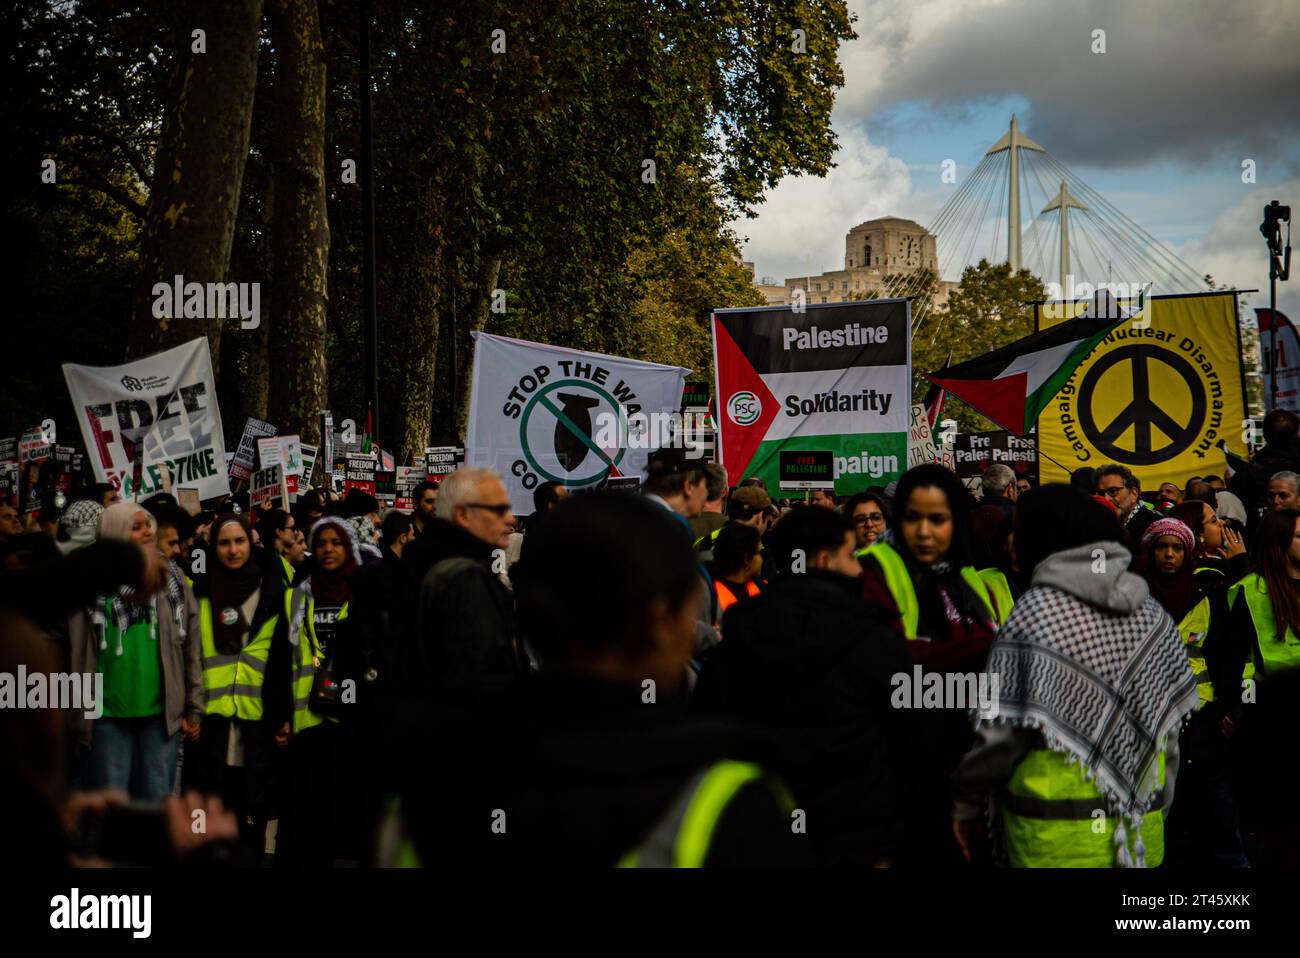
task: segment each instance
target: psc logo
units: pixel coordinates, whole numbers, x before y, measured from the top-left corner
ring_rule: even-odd
[[[762,409],[761,402],[757,395],[750,391],[741,391],[732,395],[727,402],[727,414],[734,423],[741,426],[751,425],[759,419]]]

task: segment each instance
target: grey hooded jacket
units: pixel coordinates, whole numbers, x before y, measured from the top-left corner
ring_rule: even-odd
[[[1057,589],[1102,610],[1125,616],[1133,614],[1149,596],[1148,586],[1142,578],[1129,571],[1132,554],[1119,542],[1108,541],[1089,544],[1052,554],[1033,571],[1032,586]],[[1038,733],[1030,729],[1000,724],[985,724],[977,730],[975,742],[952,777],[953,819],[961,820],[985,818],[990,797],[1009,780],[1016,765],[1033,749],[1045,747]],[[1166,781],[1163,793],[1162,811],[1166,816],[1172,803],[1179,758],[1177,736],[1170,734],[1166,746]]]

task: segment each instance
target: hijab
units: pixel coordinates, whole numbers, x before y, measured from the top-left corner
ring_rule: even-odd
[[[1180,622],[1194,603],[1196,597],[1193,573],[1194,559],[1194,538],[1190,528],[1180,520],[1170,517],[1164,517],[1151,524],[1144,533],[1141,542],[1141,572],[1148,585],[1151,595],[1169,614],[1176,624]],[[1184,559],[1177,572],[1171,576],[1160,573],[1156,568],[1154,552],[1159,539],[1166,536],[1177,538],[1184,548]]]
[[[308,532],[308,544],[312,557],[312,570],[309,576],[295,586],[291,605],[291,620],[289,626],[289,637],[292,644],[297,645],[306,614],[308,595],[315,602],[325,606],[340,607],[351,598],[351,577],[361,563],[360,551],[351,525],[344,519],[333,516],[326,516],[317,521]],[[340,538],[345,552],[344,562],[336,570],[325,570],[315,562],[314,557],[320,533],[327,528],[334,529]]]
[[[207,568],[213,612],[213,630],[214,644],[220,653],[226,655],[239,653],[243,637],[251,629],[251,623],[244,617],[243,606],[262,584],[263,572],[253,554],[251,526],[244,515],[231,513],[219,517],[212,525],[209,536]],[[218,559],[217,544],[221,529],[231,523],[239,524],[249,541],[249,557],[240,569],[230,569]]]
[[[340,538],[345,554],[344,562],[335,570],[325,570],[316,562],[307,580],[315,602],[330,606],[340,606],[349,600],[351,593],[351,577],[360,564],[359,547],[351,523],[337,517],[323,517],[312,526],[309,537],[309,548],[314,557],[320,533],[327,528],[334,529]]]

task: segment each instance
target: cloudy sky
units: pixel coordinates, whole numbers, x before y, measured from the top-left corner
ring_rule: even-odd
[[[829,176],[788,178],[771,191],[756,217],[733,224],[759,276],[789,277],[843,267],[845,233],[859,221],[894,214],[929,225],[1017,113],[1021,129],[1194,268],[1236,288],[1258,287],[1249,304],[1267,305],[1267,259],[1259,228],[1262,206],[1275,197],[1300,209],[1300,2],[1285,0],[849,0],[859,38],[840,48],[846,83],[839,95],[833,121],[840,147]],[[1279,306],[1300,321],[1299,277],[1279,286]],[[942,164],[951,158],[957,166],[957,184],[941,182]],[[1254,160],[1256,183],[1242,183],[1242,163]],[[1105,30],[1105,53],[1093,53],[1094,30]],[[958,278],[962,264],[940,263],[944,278]],[[975,255],[1005,255],[1005,237],[1000,250],[977,250]]]

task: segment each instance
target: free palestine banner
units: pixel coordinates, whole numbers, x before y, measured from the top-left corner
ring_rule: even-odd
[[[630,477],[642,479],[649,454],[670,440],[665,426],[678,416],[687,369],[477,333],[465,463],[494,469],[504,477],[515,514],[533,513],[533,492],[541,482],[557,481],[572,489],[594,488],[611,478]]]
[[[771,491],[778,488],[780,451],[827,450],[833,453],[836,494],[844,494],[893,481],[908,467],[908,432],[911,420],[910,307],[904,299],[806,306],[797,313],[792,306],[716,310],[712,320],[721,460],[733,485],[750,476],[760,477]]]
[[[1044,407],[1036,423],[1042,482],[1067,482],[1070,470],[1085,466],[1095,468],[1111,462],[1129,467],[1148,491],[1167,479],[1182,485],[1189,476],[1223,472],[1225,460],[1217,444],[1224,440],[1232,453],[1245,457],[1242,425],[1246,412],[1235,292],[1149,296],[1142,316],[1120,324],[1097,345]],[[1037,327],[1041,330],[1064,324],[1088,307],[1088,301],[1037,303]]]
[[[117,367],[97,367],[66,364],[62,367],[97,481],[112,483],[125,499],[144,498],[163,489],[165,468],[175,489],[196,489],[202,500],[229,494],[224,441],[207,338],[199,338],[172,349]],[[142,455],[139,486],[135,484],[137,450]]]

